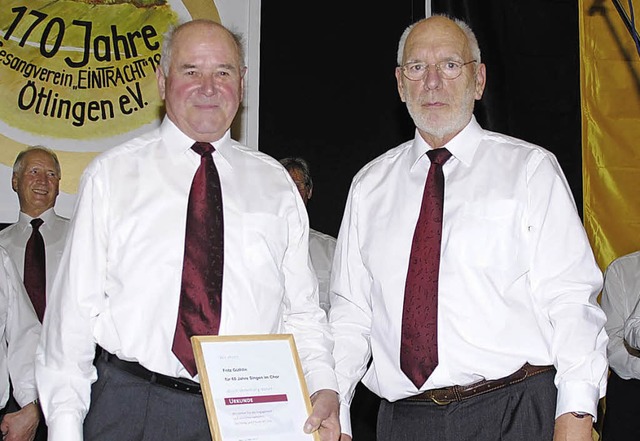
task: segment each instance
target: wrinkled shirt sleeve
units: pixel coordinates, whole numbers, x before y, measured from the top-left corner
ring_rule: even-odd
[[[82,441],[82,425],[89,408],[91,385],[98,377],[93,362],[95,351],[91,322],[91,318],[96,316],[104,299],[104,286],[106,274],[107,256],[106,227],[104,223],[104,204],[109,197],[93,177],[94,169],[88,168],[83,175],[65,249],[48,303],[43,326],[43,331],[36,358],[36,373],[42,408],[48,424],[50,441]]]
[[[550,349],[557,371],[555,382],[558,389],[556,417],[571,411],[584,411],[596,417],[598,399],[605,394],[608,368],[606,349],[608,339],[604,326],[607,317],[597,303],[597,298],[602,286],[602,275],[596,263],[565,178],[553,156],[548,155],[529,162],[528,169],[529,178],[530,230],[530,281],[534,298],[552,327]]]

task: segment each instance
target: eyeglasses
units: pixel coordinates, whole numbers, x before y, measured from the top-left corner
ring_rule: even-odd
[[[477,62],[477,60],[472,60],[464,63],[460,63],[455,61],[443,61],[432,64],[421,62],[414,62],[405,64],[399,67],[405,77],[412,81],[418,81],[423,79],[427,74],[430,66],[435,66],[436,70],[441,78],[451,80],[458,78],[461,75],[463,66]]]

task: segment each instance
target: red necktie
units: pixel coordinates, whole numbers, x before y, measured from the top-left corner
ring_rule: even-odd
[[[172,350],[190,374],[195,377],[197,370],[190,339],[194,335],[216,335],[219,329],[222,291],[223,261],[224,250],[223,243],[223,212],[220,179],[212,157],[214,147],[208,143],[197,142],[191,148],[201,155],[201,163],[194,176],[189,196],[187,213],[185,246],[181,290],[178,317]]]
[[[24,285],[40,322],[42,322],[46,304],[46,275],[45,246],[43,238],[38,228],[43,224],[43,220],[39,218],[31,219],[32,232],[30,237],[27,242],[25,250],[24,269]]]
[[[444,191],[444,178],[442,166],[452,154],[444,148],[427,151],[431,163],[425,185],[420,213],[414,233],[405,288],[402,327],[400,365],[402,370],[418,389],[421,387],[438,364],[437,337],[437,315],[438,283],[440,256]]]

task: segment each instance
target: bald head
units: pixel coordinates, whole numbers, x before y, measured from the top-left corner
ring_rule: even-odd
[[[480,61],[480,52],[477,41],[470,28],[463,22],[441,15],[437,15],[419,21],[407,28],[401,37],[398,50],[398,66],[395,73],[401,100],[406,103],[408,111],[423,139],[433,148],[442,147],[463,130],[472,118],[475,101],[482,97],[486,78],[486,68]],[[416,66],[420,68],[415,76]],[[409,75],[407,69],[412,69]]]

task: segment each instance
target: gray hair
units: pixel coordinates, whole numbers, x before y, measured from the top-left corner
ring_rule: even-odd
[[[241,34],[230,30],[224,26],[211,20],[205,19],[198,19],[189,21],[176,26],[171,26],[164,35],[162,44],[160,66],[165,76],[168,76],[171,62],[173,43],[174,36],[182,27],[191,23],[208,23],[219,26],[227,31],[235,43],[237,50],[240,64],[244,67],[245,61],[245,56],[243,42],[243,38]]]
[[[19,174],[23,171],[24,163],[24,158],[29,152],[36,151],[41,151],[49,155],[53,159],[56,171],[58,178],[61,178],[61,167],[57,155],[53,150],[48,148],[41,145],[33,145],[35,146],[30,146],[18,153],[18,154],[14,162],[12,170],[14,174]]]
[[[308,190],[311,190],[313,187],[313,183],[310,170],[310,167],[307,161],[302,158],[298,157],[288,157],[282,159],[279,161],[288,171],[297,170],[301,172],[303,176],[305,185]]]
[[[451,17],[444,14],[435,14],[430,17],[443,17],[450,19],[459,27],[466,37],[470,47],[472,58],[476,60],[477,62],[476,66],[481,63],[481,53],[477,39],[471,27],[464,21],[460,19]],[[416,22],[408,26],[401,35],[399,42],[397,56],[397,65],[401,67],[403,60],[403,55],[406,41],[412,29],[417,25],[423,22],[429,18],[427,17]]]

